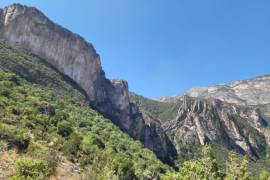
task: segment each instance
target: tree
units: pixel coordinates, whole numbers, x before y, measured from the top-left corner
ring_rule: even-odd
[[[197,160],[192,160],[184,162],[181,167],[180,174],[181,179],[185,179],[190,180],[195,179],[193,180],[202,179],[222,179],[223,175],[219,170],[216,161],[211,154],[211,147],[207,145],[208,146],[204,146],[202,150],[203,157]]]
[[[249,173],[247,168],[248,166],[249,161],[247,157],[245,157],[241,160],[238,158],[235,152],[229,152],[229,156],[227,161],[226,164],[226,180],[247,180],[251,179],[251,175]]]

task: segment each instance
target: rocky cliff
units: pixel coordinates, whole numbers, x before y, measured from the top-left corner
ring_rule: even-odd
[[[270,121],[269,89],[270,81],[269,76],[262,76],[249,80],[239,81],[229,84],[224,84],[206,88],[194,88],[188,92],[175,97],[164,97],[160,101],[147,99],[135,94],[129,94],[132,101],[137,104],[143,113],[147,115],[152,121],[156,121],[160,123],[162,128],[174,145],[179,156],[182,156],[194,147],[207,144],[213,144],[220,145],[228,149],[232,149],[240,153],[249,155],[253,159],[259,158],[265,151],[270,142],[270,129],[268,125]]]
[[[111,119],[114,122],[122,129],[130,134],[133,138],[141,140],[147,147],[155,152],[164,161],[169,160],[169,156],[173,155],[169,140],[163,132],[157,132],[156,126],[145,122],[141,114],[136,106],[130,102],[127,82],[120,80],[110,80],[106,78],[101,66],[100,58],[91,44],[87,42],[81,37],[54,23],[38,10],[36,8],[24,6],[19,4],[14,4],[0,10],[0,38],[11,44],[24,49],[42,58],[53,66],[58,70],[72,79],[85,91],[89,99],[91,105],[106,117]]]
[[[111,80],[107,79],[102,69],[100,59],[93,46],[81,37],[52,22],[48,18],[35,8],[24,6],[18,4],[14,4],[0,10],[0,38],[12,45],[17,46],[40,57],[53,66],[60,72],[66,75],[73,80],[84,90],[91,105],[106,117],[110,119],[122,129],[127,132],[134,138],[139,140],[147,147],[152,150],[164,161],[170,162],[176,154],[181,155],[194,146],[198,146],[210,143],[217,144],[250,156],[256,160],[265,150],[270,141],[270,130],[268,126],[270,119],[270,76],[263,76],[248,80],[202,88],[194,88],[184,94],[174,97],[166,97],[159,101],[152,100],[129,93],[127,82],[122,80]]]
[[[194,98],[188,96],[184,96],[179,102],[179,107],[177,116],[174,119],[163,122],[163,127],[165,131],[173,141],[179,154],[183,151],[181,150],[193,145],[204,145],[209,143],[220,145],[229,149],[233,149],[243,154],[246,154],[256,160],[265,150],[267,145],[267,141],[264,133],[267,127],[267,124],[260,114],[259,110],[251,107],[233,105],[214,99],[210,100]]]

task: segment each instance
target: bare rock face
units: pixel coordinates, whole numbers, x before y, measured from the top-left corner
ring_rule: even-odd
[[[266,117],[260,106],[238,105],[240,104],[230,103],[213,98],[195,97],[191,97],[187,95],[183,95],[178,97],[164,98],[163,101],[153,100],[142,97],[132,93],[129,98],[135,103],[136,103],[143,113],[150,121],[157,122],[161,125],[161,128],[169,138],[177,152],[178,157],[187,157],[194,148],[207,144],[212,144],[221,146],[231,150],[234,150],[242,154],[246,154],[255,160],[262,156],[270,142],[270,129],[268,125],[269,121]],[[270,105],[263,106],[263,109],[269,113]],[[202,92],[200,89],[197,94]]]
[[[19,46],[34,53],[46,60],[60,71],[67,75],[78,83],[87,93],[91,101],[95,101],[97,97],[98,91],[94,82],[105,77],[104,76],[101,67],[99,56],[95,51],[91,44],[87,43],[79,36],[72,33],[53,23],[44,15],[34,8],[30,8],[16,4],[14,4],[2,10],[2,20],[0,30],[0,36],[11,44]]]
[[[188,96],[184,96],[180,104],[177,117],[173,120],[167,121],[163,124],[163,127],[168,136],[172,138],[172,142],[174,143],[179,154],[181,154],[182,149],[192,145],[204,145],[209,143],[221,145],[229,149],[233,149],[243,154],[246,154],[255,159],[256,159],[264,152],[267,145],[267,141],[264,135],[266,129],[266,122],[262,119],[258,110],[250,107],[245,107],[228,104],[219,100],[210,100],[194,98]]]
[[[185,93],[179,95],[175,97],[163,97],[160,102],[165,102],[169,103],[178,101],[188,96],[193,97],[193,99],[204,99],[204,101],[211,101],[215,99],[219,100],[224,102],[221,104],[228,104],[225,106],[223,105],[222,112],[224,112],[224,108],[228,110],[232,108],[243,110],[238,112],[231,111],[232,113],[227,112],[222,114],[218,113],[215,119],[217,124],[221,122],[221,120],[226,123],[222,125],[221,123],[220,129],[224,129],[226,126],[228,129],[235,130],[239,129],[239,132],[245,132],[249,129],[257,130],[258,133],[249,134],[242,134],[242,140],[244,136],[248,143],[247,143],[238,139],[241,137],[241,133],[240,134],[235,131],[233,136],[238,137],[237,139],[233,138],[231,133],[230,140],[234,141],[236,145],[250,155],[254,152],[253,155],[259,154],[257,150],[254,151],[254,147],[251,146],[259,147],[255,140],[250,137],[255,137],[255,134],[260,133],[264,135],[267,144],[270,145],[270,129],[269,125],[266,127],[260,125],[259,120],[264,119],[266,120],[265,124],[269,124],[270,120],[270,75],[265,75],[246,80],[242,80],[233,82],[228,84],[220,84],[208,87],[203,87],[193,88]],[[239,125],[248,125],[251,127],[239,126],[243,128],[238,128],[237,129],[238,125],[234,123],[230,123],[230,117],[236,117],[233,114],[238,114],[237,120],[241,120],[242,122],[237,121]],[[201,119],[203,118],[205,122],[211,123],[213,119],[199,113]],[[223,143],[222,136],[218,137],[214,135],[215,139],[209,139],[214,142],[218,139],[218,141]],[[183,128],[179,127],[178,131],[176,133],[180,136],[183,132]],[[193,112],[191,117],[194,119],[194,115],[198,116],[198,113]],[[216,108],[212,108],[213,112],[217,110]],[[197,136],[196,140],[202,139]],[[202,141],[197,141],[201,144],[202,144]],[[216,130],[219,128],[215,126]],[[251,145],[249,148],[249,144]]]
[[[145,146],[154,151],[161,159],[165,161],[169,159],[170,153],[168,140],[162,138],[150,124],[146,124],[144,120],[135,105],[130,102],[128,93],[128,86],[127,82],[120,80],[110,80],[106,79],[105,74],[102,69],[99,55],[96,52],[92,45],[87,42],[81,37],[60,26],[55,24],[39,11],[35,8],[31,7],[23,6],[19,4],[14,4],[0,10],[0,38],[8,42],[9,44],[17,46],[39,56],[55,67],[55,68],[75,81],[87,94],[91,105],[106,117],[111,119],[115,123],[122,129],[129,133],[133,138],[141,140]]]

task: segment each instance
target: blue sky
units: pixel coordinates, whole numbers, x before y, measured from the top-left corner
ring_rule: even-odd
[[[61,25],[81,35],[94,45],[101,57],[102,65],[108,77],[128,80],[130,90],[147,97],[157,98],[161,96],[174,95],[181,93],[194,86],[206,86],[214,84],[249,78],[257,75],[270,74],[270,0],[264,0],[163,0],[63,0],[20,0],[16,1],[6,0],[0,0],[0,7],[16,2],[37,7],[51,19]]]

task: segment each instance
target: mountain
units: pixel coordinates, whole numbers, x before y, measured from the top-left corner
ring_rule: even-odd
[[[54,23],[38,10],[36,8],[24,6],[19,4],[14,4],[0,10],[0,37],[10,44],[24,49],[40,57],[46,61],[59,71],[73,80],[84,90],[88,97],[90,103],[95,109],[118,125],[121,129],[129,133],[133,138],[138,139],[148,148],[152,150],[164,161],[169,162],[171,158],[174,154],[169,141],[165,134],[161,131],[157,132],[154,125],[146,123],[135,105],[130,102],[128,94],[128,85],[126,81],[118,80],[110,80],[106,78],[101,66],[100,58],[91,44],[87,42],[81,37]]]
[[[248,80],[202,88],[196,88],[175,97],[165,97],[160,100],[154,100],[129,92],[127,81],[107,79],[101,65],[100,58],[93,46],[78,35],[73,33],[49,20],[44,14],[35,8],[17,4],[13,4],[0,10],[0,178],[14,180],[25,179],[171,179],[175,180],[183,179],[250,179],[259,175],[262,180],[270,177],[270,154],[269,150],[270,134],[269,125],[270,121],[269,76],[263,76]]]
[[[216,144],[221,145],[230,149],[233,149],[240,153],[249,155],[253,158],[256,159],[264,153],[269,142],[269,129],[265,120],[263,119],[258,110],[251,107],[234,106],[230,104],[217,100],[211,100],[195,99],[186,95],[183,99],[173,103],[155,102],[155,106],[147,106],[148,102],[140,105],[140,107],[147,117],[159,122],[164,131],[170,138],[178,152],[178,155],[183,155],[195,145]],[[153,108],[156,108],[163,113],[153,115]],[[138,103],[142,97],[136,97],[134,101]],[[168,107],[163,109],[164,105]]]
[[[251,127],[254,127],[264,134],[266,145],[269,145],[270,141],[270,132],[268,124],[270,123],[269,119],[270,117],[270,93],[269,89],[270,85],[270,75],[265,75],[263,76],[259,76],[251,79],[243,80],[236,81],[228,84],[220,84],[208,87],[203,87],[193,88],[183,94],[178,95],[174,97],[164,97],[159,100],[162,102],[167,102],[167,103],[180,100],[187,96],[197,99],[215,100],[213,99],[219,100],[227,104],[234,108],[244,109],[247,108],[252,109],[253,112],[247,114],[247,111],[242,112],[237,114],[247,116],[249,120],[242,122],[245,124],[251,119],[257,119],[258,122],[261,121],[261,123],[256,123]],[[258,124],[263,125],[259,127]]]
[[[183,94],[193,97],[221,99],[219,100],[224,101],[231,103],[242,105],[265,105],[270,103],[270,75],[266,75],[264,76],[260,76],[252,79],[236,81],[232,83],[226,84],[220,84],[209,87],[203,87],[193,88]],[[181,94],[175,97],[163,97],[160,101],[169,101],[175,99],[180,98],[184,95]]]
[[[104,179],[105,177],[117,179],[125,179],[128,177],[135,179],[141,178],[150,179],[157,178],[172,170],[169,166],[162,163],[153,152],[147,149],[140,143],[133,140],[130,136],[123,132],[114,124],[89,106],[88,98],[82,89],[71,79],[58,71],[45,61],[30,53],[12,46],[0,40],[0,179],[7,179],[18,171],[29,179],[34,180],[41,175],[45,177],[38,179],[46,179],[47,175],[54,179],[64,180],[85,179]],[[17,179],[25,179],[22,177],[17,177]]]

